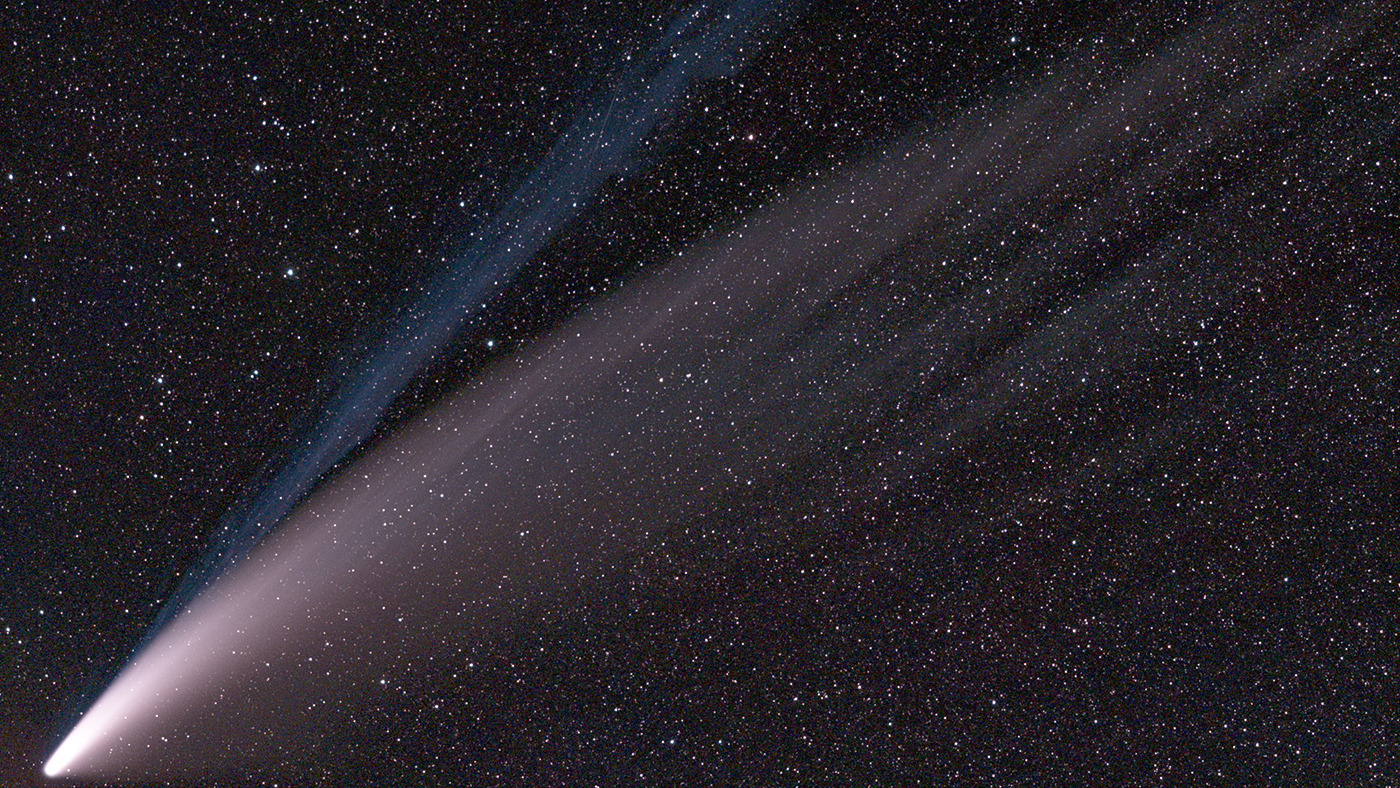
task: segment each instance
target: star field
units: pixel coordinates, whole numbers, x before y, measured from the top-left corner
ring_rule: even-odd
[[[1160,784],[1395,785],[1396,695],[1400,330],[1395,45],[1383,3],[645,4],[202,4],[21,5],[0,26],[0,257],[7,270],[0,366],[0,774],[8,785],[41,784],[43,762],[150,638],[235,516],[271,488],[368,364],[390,357],[466,249],[504,215],[516,239],[562,190],[515,204],[579,119],[622,112],[629,74],[670,31],[705,30],[747,8],[743,41],[684,86],[633,149],[600,131],[566,160],[618,163],[512,271],[493,276],[464,323],[327,471],[258,558],[305,609],[258,598],[205,699],[81,785],[120,779],[194,785],[1005,785]],[[323,545],[306,564],[278,564],[300,541]],[[290,635],[259,636],[261,614]]]

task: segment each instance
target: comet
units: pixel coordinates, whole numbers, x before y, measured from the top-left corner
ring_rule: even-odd
[[[365,705],[414,677],[425,663],[457,659],[463,649],[490,646],[492,626],[555,599],[578,577],[600,571],[665,528],[698,523],[755,487],[782,476],[800,476],[805,495],[789,509],[840,500],[867,500],[940,472],[990,501],[1000,494],[972,473],[955,471],[968,450],[1108,369],[1132,371],[1145,349],[1176,343],[1206,316],[1256,297],[1246,281],[1197,252],[1220,236],[1218,221],[1235,222],[1253,183],[1205,196],[1204,218],[1142,240],[1131,258],[1103,265],[1098,244],[1237,134],[1253,110],[1287,96],[1375,22],[1373,16],[1341,14],[1271,61],[1212,80],[1200,79],[1202,62],[1243,62],[1255,20],[1225,19],[1142,61],[1111,84],[1089,79],[1091,64],[1071,64],[1018,95],[999,98],[889,144],[881,154],[815,174],[736,225],[717,229],[663,267],[609,296],[398,430],[294,506],[279,527],[196,595],[132,658],[43,766],[46,775],[105,779],[200,776],[225,770],[292,774],[334,752],[336,733]],[[1236,221],[1260,259],[1285,258],[1271,234]],[[1130,145],[1150,145],[1155,164],[1120,154]],[[1027,240],[1001,231],[1013,221],[1036,230]],[[876,418],[899,427],[880,435],[860,429]],[[693,36],[696,23],[686,18],[672,26],[675,36]],[[1152,129],[1150,139],[1125,138],[1125,129]],[[813,527],[796,515],[781,521],[794,529]],[[842,461],[860,446],[858,467]],[[388,389],[401,373],[385,370]]]

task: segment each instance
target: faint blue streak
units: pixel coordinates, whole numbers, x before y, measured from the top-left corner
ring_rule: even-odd
[[[452,262],[427,289],[425,295],[385,337],[375,352],[337,387],[320,422],[260,493],[229,513],[202,562],[184,578],[146,634],[146,641],[197,593],[244,556],[285,517],[316,481],[366,438],[407,383],[480,311],[481,307],[565,225],[579,215],[611,177],[627,166],[641,143],[674,108],[694,81],[728,72],[742,61],[754,30],[782,1],[736,0],[729,2],[700,2],[679,13],[647,52],[627,58],[611,90],[599,95],[554,144],[539,165],[505,204],[461,246],[450,251]]]

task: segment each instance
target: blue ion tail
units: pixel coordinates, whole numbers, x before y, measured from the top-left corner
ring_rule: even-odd
[[[338,386],[322,418],[262,490],[226,516],[202,562],[182,580],[141,642],[145,643],[197,594],[256,546],[327,472],[365,440],[414,375],[421,371],[511,278],[563,228],[589,207],[603,186],[633,161],[641,144],[674,109],[697,81],[731,72],[746,58],[755,33],[784,3],[733,0],[729,2],[700,2],[678,14],[647,51],[625,56],[609,91],[597,96],[555,143],[532,174],[495,214],[446,255],[452,261],[382,342],[376,351]]]

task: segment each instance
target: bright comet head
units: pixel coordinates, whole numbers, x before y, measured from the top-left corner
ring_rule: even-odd
[[[70,771],[76,759],[86,751],[100,736],[100,732],[111,720],[113,715],[110,710],[105,710],[95,706],[89,713],[85,715],[54,751],[43,767],[44,774],[49,777],[57,777]]]

